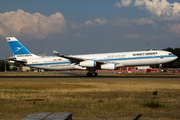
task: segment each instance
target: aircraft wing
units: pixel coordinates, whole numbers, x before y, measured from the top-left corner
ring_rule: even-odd
[[[65,58],[69,60],[74,63],[78,63],[82,61],[89,60],[95,60],[93,59],[87,59],[75,57],[70,56],[60,55],[60,53],[56,51],[53,51],[55,55],[60,57]],[[106,62],[96,60],[95,59],[96,63],[100,64],[104,64]]]
[[[85,60],[87,59],[85,59],[74,57],[61,55],[55,55],[57,56],[68,59],[69,60],[74,63],[77,63]]]

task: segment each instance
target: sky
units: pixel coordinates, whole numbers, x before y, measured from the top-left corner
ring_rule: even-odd
[[[136,51],[150,49],[163,49],[168,47],[175,48],[180,48],[180,1],[176,0],[1,0],[0,9],[0,59],[12,56],[12,52],[5,38],[8,37],[15,37],[33,53],[39,53],[46,52],[46,55],[53,55],[53,49],[65,55],[102,53],[115,52]]]

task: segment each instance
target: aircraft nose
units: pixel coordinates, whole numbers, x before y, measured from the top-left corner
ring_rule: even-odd
[[[178,58],[179,57],[175,55],[174,60]]]

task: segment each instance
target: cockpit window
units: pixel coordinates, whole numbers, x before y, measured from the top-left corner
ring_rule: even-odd
[[[171,53],[169,53],[169,55],[174,55]]]

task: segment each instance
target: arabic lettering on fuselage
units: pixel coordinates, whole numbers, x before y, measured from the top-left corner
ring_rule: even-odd
[[[55,65],[50,65],[50,67],[60,67],[71,66],[71,64],[59,64]]]
[[[150,52],[146,53],[134,53],[133,56],[138,56],[151,55],[157,55],[159,53],[155,52]]]
[[[111,58],[123,58],[127,55],[125,54],[121,54],[123,55],[109,55],[106,57]]]

